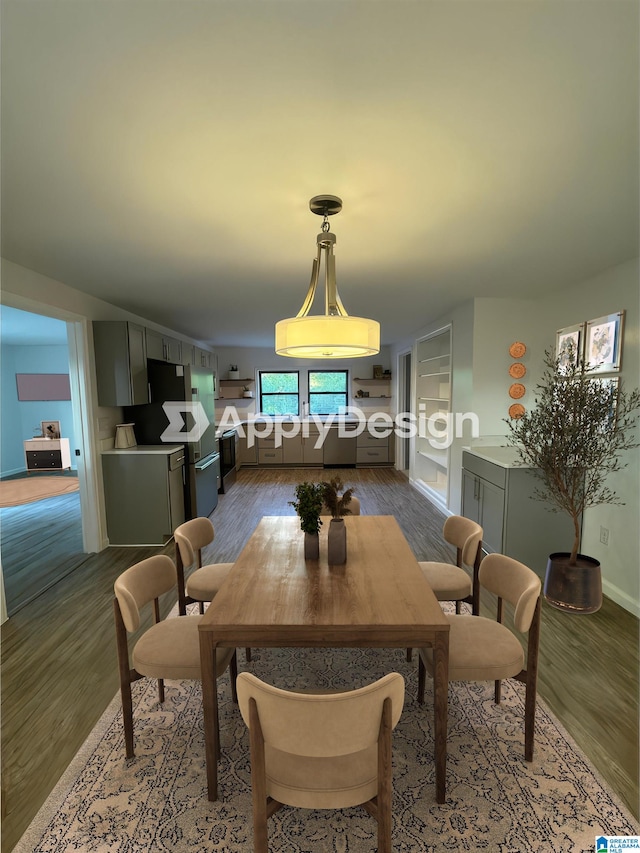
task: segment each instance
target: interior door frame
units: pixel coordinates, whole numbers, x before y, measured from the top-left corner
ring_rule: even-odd
[[[413,349],[412,347],[407,347],[397,353],[397,413],[412,412]],[[411,448],[412,438],[396,438],[396,445],[399,451],[396,455],[396,469],[402,472],[410,472]]]
[[[83,547],[85,554],[102,550],[102,545],[97,468],[96,463],[97,457],[95,436],[92,426],[91,385],[89,378],[90,367],[88,329],[89,320],[85,317],[14,294],[4,292],[2,296],[2,304],[31,313],[67,322],[67,338],[69,357],[69,372],[75,435],[77,448],[72,448],[72,454],[79,449],[80,455],[74,457],[77,467],[82,526]]]

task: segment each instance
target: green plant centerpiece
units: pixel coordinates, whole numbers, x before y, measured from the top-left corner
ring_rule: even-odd
[[[353,493],[353,489],[344,490],[344,485],[340,477],[335,477],[330,480],[321,484],[324,505],[329,509],[332,516],[329,528],[328,539],[328,561],[330,565],[339,565],[346,563],[346,528],[344,524],[344,516],[351,513],[349,506]]]
[[[576,613],[590,613],[598,609],[601,603],[600,564],[592,558],[579,554],[582,516],[586,509],[603,504],[624,504],[606,482],[608,475],[627,466],[620,458],[622,453],[638,446],[634,432],[640,400],[640,390],[626,392],[616,379],[593,377],[593,369],[571,352],[556,360],[552,351],[546,350],[543,375],[536,387],[535,407],[516,420],[508,420],[508,443],[516,448],[522,464],[529,466],[540,484],[534,493],[534,498],[549,502],[551,511],[567,513],[573,521],[574,537],[570,553],[558,552],[550,556],[544,588],[545,596],[553,606]]]
[[[288,503],[294,508],[300,519],[300,528],[305,534],[305,559],[317,559],[319,555],[319,531],[322,524],[321,515],[323,504],[323,484],[304,481],[295,487],[296,500]]]

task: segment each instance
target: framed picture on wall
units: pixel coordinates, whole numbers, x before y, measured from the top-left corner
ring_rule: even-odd
[[[556,359],[558,359],[560,368],[568,367],[577,365],[583,356],[585,322],[566,327],[557,331],[556,336]]]
[[[592,373],[605,373],[620,370],[621,359],[624,311],[622,311],[588,321],[586,327],[585,360]]]
[[[47,438],[58,439],[60,438],[60,421],[42,421],[41,424],[42,436]]]

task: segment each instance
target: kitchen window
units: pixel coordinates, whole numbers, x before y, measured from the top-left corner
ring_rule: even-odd
[[[331,370],[329,371],[309,371],[308,376],[309,398],[309,406],[310,414],[324,415],[338,413],[339,409],[348,405],[348,370]]]
[[[260,395],[260,411],[264,414],[276,416],[299,415],[299,375],[297,371],[286,372],[282,371],[274,372],[259,371]]]

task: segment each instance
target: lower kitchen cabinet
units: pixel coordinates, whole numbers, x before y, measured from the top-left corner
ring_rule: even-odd
[[[337,465],[351,465],[364,466],[393,464],[393,437],[381,437],[371,434],[366,430],[359,436],[355,437],[355,425],[353,429],[353,436],[341,436],[336,426],[328,430],[323,443],[316,447],[320,434],[319,427],[311,423],[305,423],[297,435],[289,434],[283,429],[279,446],[276,446],[276,434],[255,437],[253,446],[249,448],[247,438],[240,438],[238,457],[240,465],[317,467]]]
[[[303,444],[302,435],[300,434],[295,436],[283,437],[282,446],[282,460],[284,464],[288,464],[301,465],[303,461]]]
[[[238,442],[237,448],[238,454],[237,463],[239,468],[246,465],[256,465],[258,461],[257,443],[254,440],[250,447],[246,435],[244,437],[240,436]]]
[[[170,539],[176,527],[185,521],[185,503],[184,480],[185,448],[179,445],[161,446],[139,446],[122,450],[105,451],[102,455],[102,460],[108,537],[110,545],[162,545]]]
[[[548,502],[538,500],[532,497],[538,482],[531,469],[498,464],[476,455],[469,451],[464,451],[462,477],[462,515],[478,522],[483,528],[483,547],[488,552],[502,553],[527,565],[540,576],[544,575],[549,553],[569,550],[573,540],[573,527],[571,519],[563,513],[550,512]]]
[[[305,466],[313,466],[317,465],[322,466],[324,458],[324,451],[322,445],[316,447],[319,437],[319,429],[315,426],[308,428],[308,436],[302,435],[302,461]]]
[[[366,428],[357,438],[357,453],[356,462],[358,466],[364,466],[382,464],[386,464],[390,461],[389,446],[389,437],[383,437],[373,436]]]
[[[258,465],[279,465],[283,463],[283,446],[275,447],[275,436],[269,436],[257,439]]]

